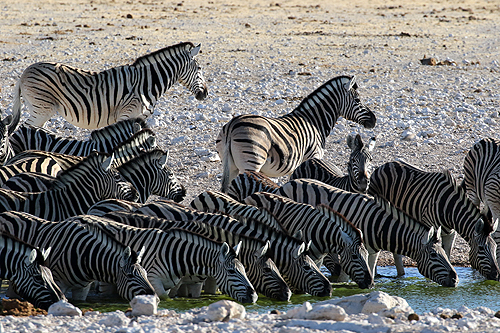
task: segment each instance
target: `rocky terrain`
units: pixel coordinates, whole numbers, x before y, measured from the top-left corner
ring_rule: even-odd
[[[0,109],[4,116],[11,113],[14,85],[26,67],[40,61],[55,61],[89,70],[99,71],[132,62],[139,56],[182,41],[202,43],[202,52],[197,56],[209,86],[210,96],[200,103],[182,86],[176,85],[159,101],[148,123],[155,130],[161,148],[170,150],[169,164],[189,191],[185,204],[203,190],[219,190],[222,168],[215,149],[215,139],[222,126],[235,115],[250,113],[277,117],[289,112],[313,90],[332,77],[345,74],[357,76],[361,100],[377,114],[377,126],[369,131],[341,118],[327,141],[326,159],[345,169],[349,153],[345,139],[349,134],[360,133],[364,140],[376,135],[377,145],[373,153],[375,166],[397,159],[403,159],[429,171],[449,169],[459,182],[462,177],[464,156],[474,143],[484,137],[498,137],[500,93],[500,47],[498,43],[500,4],[494,0],[426,1],[336,1],[332,2],[248,0],[244,2],[208,1],[189,1],[41,0],[0,1]],[[89,132],[72,126],[59,117],[54,117],[45,126],[61,135],[85,139]],[[467,246],[460,238],[452,253],[452,263],[467,265]],[[390,256],[385,255],[380,263],[391,264]],[[29,115],[25,107],[22,122]],[[286,181],[284,177],[275,181],[282,183]]]

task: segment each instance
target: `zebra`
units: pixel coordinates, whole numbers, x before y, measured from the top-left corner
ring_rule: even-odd
[[[297,179],[289,182],[280,187],[278,194],[289,198],[295,201],[313,205],[329,216],[330,211],[319,205],[325,205],[341,214],[355,225],[362,232],[365,245],[369,253],[369,263],[372,274],[375,272],[378,255],[381,249],[410,257],[416,260],[419,271],[422,275],[438,283],[443,286],[454,287],[458,284],[458,277],[440,243],[441,228],[428,227],[411,218],[388,203],[383,207],[373,199],[365,195],[344,191],[318,181],[310,179]]]
[[[331,211],[328,218],[318,210],[309,204],[299,203],[287,198],[273,194],[262,192],[253,194],[245,199],[245,203],[266,209],[275,216],[288,232],[292,234],[300,233],[305,241],[311,241],[309,256],[315,261],[318,266],[322,264],[322,260],[326,254],[339,254],[342,269],[363,289],[374,287],[373,277],[368,266],[368,252],[363,244],[362,233],[350,222],[341,215],[328,207]]]
[[[222,192],[227,193],[230,182],[240,173],[244,171],[260,171],[271,178],[291,174],[296,167],[305,160],[315,157],[322,158],[327,137],[335,125],[339,116],[358,123],[367,128],[374,128],[376,121],[376,117],[366,106],[361,103],[357,90],[358,86],[355,77],[345,76],[338,76],[326,82],[303,100],[292,112],[279,118],[270,118],[254,115],[242,115],[234,118],[228,123],[224,125],[216,140],[216,148],[222,160],[223,165]]]
[[[208,90],[201,69],[195,58],[202,45],[195,46],[188,41],[164,48],[137,58],[133,64],[112,68],[98,73],[80,69],[59,63],[49,62],[41,62],[33,64],[24,71],[15,88],[12,114],[18,118],[21,111],[21,95],[27,105],[31,116],[25,121],[29,125],[42,127],[48,119],[56,113],[75,126],[88,129],[94,129],[109,125],[124,119],[139,117],[146,118],[151,114],[158,99],[177,81],[188,88],[199,101],[207,98]]]
[[[100,216],[104,216],[109,213],[117,211],[124,212],[133,212],[137,209],[142,207],[144,205],[141,203],[124,200],[116,199],[106,199],[96,203],[90,207],[86,214],[87,215]]]
[[[155,295],[153,288],[147,277],[146,272],[140,264],[142,255],[132,250],[98,228],[71,221],[51,222],[23,212],[8,211],[0,214],[0,231],[17,237],[27,243],[42,248],[52,248],[46,262],[52,272],[54,279],[64,294],[72,289],[72,300],[85,300],[92,282],[96,280],[116,284],[119,295],[130,302],[136,295]]]
[[[5,161],[12,157],[15,153],[13,150],[9,140],[10,136],[15,130],[19,122],[19,118],[14,119],[12,115],[9,115],[2,119],[1,118],[1,112],[0,114],[0,166],[4,164]]]
[[[329,164],[325,161],[317,158],[313,158],[305,161],[295,169],[290,178],[290,180],[302,178],[307,178],[316,179],[330,185],[347,191],[367,194],[370,179],[369,174],[369,170],[372,159],[371,152],[375,145],[375,137],[372,137],[367,145],[364,144],[359,133],[355,137],[351,136],[347,136],[347,144],[351,151],[348,166],[348,173],[345,177],[339,171],[337,167]]]
[[[236,200],[241,202],[248,196],[254,193],[259,192],[263,192],[274,193],[280,187],[268,177],[261,172],[251,171],[246,171],[236,176],[231,182],[227,192],[228,196]]]
[[[500,274],[496,256],[496,244],[490,235],[495,230],[496,225],[492,227],[488,221],[482,218],[480,211],[467,196],[465,190],[457,184],[455,180],[448,170],[441,172],[428,172],[402,161],[387,162],[379,167],[371,174],[371,186],[369,190],[370,194],[381,197],[390,202],[397,208],[423,224],[442,228],[443,247],[449,258],[457,232],[470,245],[469,258],[471,267],[477,270],[489,280],[499,280]]]
[[[50,269],[46,267],[45,262],[50,252],[51,248],[44,250],[40,250],[10,235],[4,234],[3,231],[0,235],[0,263],[0,280],[3,279],[9,280],[14,292],[34,305],[35,307],[47,310],[51,305],[66,298],[54,281]]]
[[[27,212],[42,218],[53,221],[60,221],[72,216],[86,213],[92,204],[107,198],[116,198],[134,201],[138,200],[138,192],[130,183],[123,181],[122,177],[116,169],[112,167],[113,155],[109,156],[107,154],[94,152],[80,163],[71,168],[60,173],[49,191],[41,192],[18,192],[0,189],[0,211],[14,210]]]
[[[3,181],[2,188],[18,191],[21,189],[24,192],[38,192],[50,190],[52,182],[57,178],[52,174],[56,174],[61,170],[69,169],[82,161],[84,157],[41,151],[23,151],[7,162],[15,161],[16,163],[12,165],[7,165],[0,168],[0,181]],[[142,129],[127,140],[116,146],[112,152],[114,157],[112,166],[117,167],[123,164],[145,152],[152,150],[156,147],[156,138],[152,130],[148,129]]]
[[[173,228],[184,229],[195,232],[221,242],[225,242],[231,246],[235,246],[241,243],[240,250],[238,257],[244,266],[249,280],[252,284],[257,292],[269,297],[282,301],[288,301],[291,295],[291,292],[275,264],[268,256],[271,244],[267,241],[262,240],[232,233],[216,226],[196,221],[174,221],[137,213],[121,212],[106,213],[103,217],[119,223],[141,228],[154,228],[167,231]]]
[[[157,200],[134,210],[135,213],[145,214],[178,221],[183,221],[196,220],[223,228],[230,232],[249,237],[270,241],[271,245],[269,253],[270,258],[274,261],[282,275],[292,291],[296,293],[301,292],[305,292],[315,296],[326,296],[331,294],[331,285],[312,260],[307,254],[308,248],[308,244],[283,232],[279,232],[253,219],[247,219],[245,223],[241,223],[234,219],[224,215],[200,212],[169,201],[161,200]]]
[[[122,142],[127,140],[133,135],[143,129],[149,128],[144,120],[139,118],[128,118],[98,129],[91,132],[88,139],[84,141],[80,140],[60,137],[45,128],[32,126],[25,124],[11,134],[8,139],[13,151],[14,155],[27,150],[38,150],[83,157],[87,156],[93,151],[111,153],[114,148]]]
[[[248,279],[244,268],[240,261],[236,258],[238,254],[238,249],[234,250],[225,242],[217,242],[197,233],[177,228],[172,228],[167,231],[156,229],[137,228],[101,218],[85,215],[71,218],[70,220],[82,223],[96,225],[110,234],[117,240],[136,250],[145,247],[142,259],[143,266],[148,273],[148,278],[160,298],[167,298],[169,290],[179,283],[183,276],[210,276],[215,278],[222,292],[243,303],[255,303],[258,297],[251,283]]]
[[[476,206],[481,208],[483,213],[496,222],[500,217],[500,202],[499,198],[500,188],[500,140],[492,138],[486,138],[479,141],[473,145],[467,154],[464,160],[464,178],[461,185],[466,191],[468,196]],[[500,266],[500,231],[497,223],[497,227],[492,236],[497,245],[496,254]]]

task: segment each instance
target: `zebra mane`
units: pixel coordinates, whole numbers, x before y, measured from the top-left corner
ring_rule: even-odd
[[[115,146],[113,150],[113,151],[117,151],[133,144],[133,146],[138,146],[145,142],[147,138],[151,137],[155,137],[155,133],[150,129],[148,128],[144,128],[137,132],[131,136],[131,137]]]
[[[346,233],[354,240],[358,239],[361,243],[363,238],[362,233],[352,222],[347,219],[340,213],[325,204],[320,204],[315,207],[323,213],[328,212],[327,216],[331,216],[333,215],[337,217],[336,221],[340,221],[339,227]]]
[[[104,127],[93,131],[90,134],[90,141],[98,141],[102,138],[107,138],[114,137],[114,133],[118,132],[123,133],[127,131],[129,132],[131,137],[133,135],[136,129],[136,125],[142,129],[149,128],[144,119],[138,117],[136,118],[131,118],[125,119]]]
[[[20,239],[16,236],[3,231],[0,231],[0,235],[3,237],[8,238],[25,246],[32,249],[36,250],[37,254],[36,259],[35,259],[38,264],[43,266],[47,266],[47,264],[45,260],[41,250],[39,248]]]
[[[158,50],[147,54],[137,58],[131,66],[137,66],[143,64],[149,60],[149,59],[154,57],[159,54],[168,54],[171,52],[165,52],[175,49],[181,49],[183,48],[188,50],[189,52],[193,47],[194,49],[194,44],[190,42],[182,42],[177,44],[168,46],[164,48]]]
[[[140,155],[133,158],[128,161],[117,168],[117,169],[121,171],[126,170],[128,171],[137,169],[137,166],[146,166],[151,165],[151,161],[161,158],[161,156],[165,155],[164,151],[160,149],[154,149],[149,151],[143,152]]]
[[[82,161],[72,166],[65,170],[60,171],[53,182],[52,189],[56,190],[65,187],[72,180],[76,178],[83,177],[88,174],[88,169],[93,169],[97,166],[96,164],[102,163],[104,159],[111,155],[104,153],[92,152],[89,156],[85,157]]]

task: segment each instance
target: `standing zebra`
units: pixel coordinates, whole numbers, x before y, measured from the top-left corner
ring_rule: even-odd
[[[79,223],[67,221],[59,222],[50,222],[26,213],[14,211],[10,212],[0,213],[0,231],[17,237],[27,243],[42,248],[52,248],[46,262],[62,292],[72,289],[72,299],[85,301],[92,281],[96,280],[116,284],[119,295],[129,301],[137,295],[155,295],[151,284],[147,279],[146,272],[140,264],[141,260],[141,255],[115,240],[106,233],[97,228]]]
[[[344,191],[318,181],[309,179],[291,180],[279,189],[278,194],[299,202],[308,203],[314,206],[325,205],[341,214],[362,231],[364,241],[369,253],[369,263],[371,271],[375,272],[377,258],[381,249],[408,256],[417,261],[417,267],[422,275],[444,286],[455,287],[458,283],[458,277],[440,243],[440,228],[428,227],[418,222],[392,206],[385,208],[381,206],[374,200],[365,195]],[[320,206],[316,208],[329,215],[330,211]]]
[[[248,279],[244,267],[236,257],[238,253],[224,242],[216,242],[197,233],[177,228],[172,228],[166,231],[133,227],[102,218],[98,218],[87,215],[75,217],[70,220],[90,225],[94,225],[112,235],[116,240],[125,244],[136,250],[145,247],[142,257],[142,264],[147,272],[150,281],[159,297],[164,298],[168,297],[168,291],[180,282],[182,277],[195,275],[204,277],[210,276],[215,278],[222,292],[243,303],[255,303],[258,297],[252,285]]]
[[[87,156],[94,150],[100,152],[111,153],[114,148],[122,142],[127,140],[134,134],[138,132],[142,129],[148,128],[144,120],[139,118],[128,118],[96,130],[92,131],[89,139],[84,141],[80,140],[60,137],[45,128],[30,126],[25,124],[15,131],[8,139],[14,154],[18,154],[26,150],[37,150],[54,152],[76,156]]]
[[[0,232],[0,280],[5,279],[10,280],[10,284],[13,288],[14,292],[28,301],[36,307],[47,310],[51,305],[61,300],[66,300],[64,295],[54,281],[50,269],[46,267],[45,261],[50,253],[50,248],[46,251],[42,251],[10,235]]]
[[[123,212],[107,213],[104,217],[117,222],[141,228],[154,228],[167,231],[173,228],[183,229],[198,233],[220,242],[224,242],[233,247],[241,243],[238,257],[244,266],[249,280],[252,284],[257,292],[263,294],[268,297],[283,301],[288,301],[291,295],[291,291],[286,284],[277,268],[275,263],[269,257],[270,245],[269,241],[262,240],[232,233],[216,226],[196,221],[173,221],[152,216],[142,214]]]
[[[482,203],[484,212],[487,216],[491,216],[493,221],[497,221],[500,217],[500,140],[491,138],[487,138],[481,140],[474,144],[466,156],[464,162],[464,178],[462,185],[466,190],[473,203],[479,208]],[[497,245],[496,254],[500,263],[500,231],[497,227],[492,235]]]
[[[327,207],[331,211],[328,217],[309,204],[299,203],[287,198],[277,195],[263,192],[253,194],[245,199],[246,203],[266,209],[277,218],[282,225],[292,234],[301,234],[304,241],[311,241],[309,252],[310,257],[314,260],[318,266],[322,264],[323,258],[328,254],[339,254],[341,267],[362,289],[374,287],[373,277],[368,266],[368,252],[363,243],[361,232],[350,222],[341,215]]]
[[[58,174],[57,179],[52,185],[51,189],[44,192],[28,193],[0,189],[0,211],[14,210],[27,212],[51,221],[60,221],[72,216],[86,213],[90,206],[101,200],[109,198],[116,198],[134,201],[138,199],[138,192],[130,183],[125,182],[117,170],[112,167],[113,156],[109,157],[105,154],[95,152],[75,166]]]
[[[248,196],[254,193],[258,192],[262,192],[275,193],[279,187],[278,185],[269,178],[260,172],[252,171],[246,171],[236,176],[231,182],[227,192],[227,195],[236,200],[242,202]]]
[[[371,176],[370,194],[383,198],[413,218],[429,227],[433,226],[442,228],[443,247],[449,258],[457,232],[470,245],[469,260],[472,268],[476,269],[486,278],[492,280],[499,280],[500,270],[497,263],[496,252],[496,245],[490,235],[495,230],[496,226],[492,227],[489,222],[482,219],[479,209],[468,198],[463,188],[457,185],[456,181],[448,170],[441,172],[427,172],[404,162],[389,162],[377,168]]]
[[[347,136],[347,144],[351,151],[348,166],[348,174],[344,176],[340,173],[337,167],[330,165],[325,161],[317,158],[313,158],[305,161],[297,167],[291,176],[290,180],[302,178],[309,178],[318,180],[330,185],[347,191],[365,194],[368,190],[370,178],[368,173],[372,158],[371,152],[375,144],[375,137],[371,138],[367,146],[364,144],[359,133],[355,137],[351,136]]]
[[[88,129],[94,129],[109,125],[124,119],[138,117],[145,118],[152,114],[157,100],[177,81],[186,86],[200,101],[207,97],[208,91],[201,69],[194,57],[198,54],[202,44],[195,47],[192,43],[186,42],[170,46],[138,58],[133,64],[116,67],[97,73],[76,68],[59,63],[43,62],[33,64],[24,71],[16,86],[12,114],[18,118],[21,111],[21,95],[29,109],[31,116],[25,123],[40,127],[52,116],[57,113],[75,126]]]
[[[216,141],[216,146],[223,163],[222,192],[227,192],[230,182],[240,173],[244,171],[260,171],[269,177],[278,177],[292,173],[299,164],[310,158],[322,158],[327,138],[340,116],[358,123],[367,128],[374,128],[376,121],[375,115],[360,101],[355,77],[341,76],[332,79],[325,83],[308,96],[290,113],[278,118],[270,118],[253,115],[242,115],[234,118],[222,128]]]

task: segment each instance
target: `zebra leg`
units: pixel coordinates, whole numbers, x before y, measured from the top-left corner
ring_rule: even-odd
[[[449,260],[450,258],[451,251],[454,245],[456,237],[456,233],[457,234],[455,230],[453,230],[448,234],[443,234],[442,232],[442,246],[445,252],[448,257]]]
[[[393,256],[397,272],[397,276],[400,277],[405,275],[405,273],[403,261],[403,255],[393,253]]]
[[[73,287],[72,290],[72,299],[75,300],[81,301],[85,301],[90,290],[92,283],[88,283],[87,286],[83,287]]]
[[[217,284],[215,279],[211,277],[207,277],[207,278],[204,284],[204,292],[208,294],[216,294],[217,288],[218,290]]]

